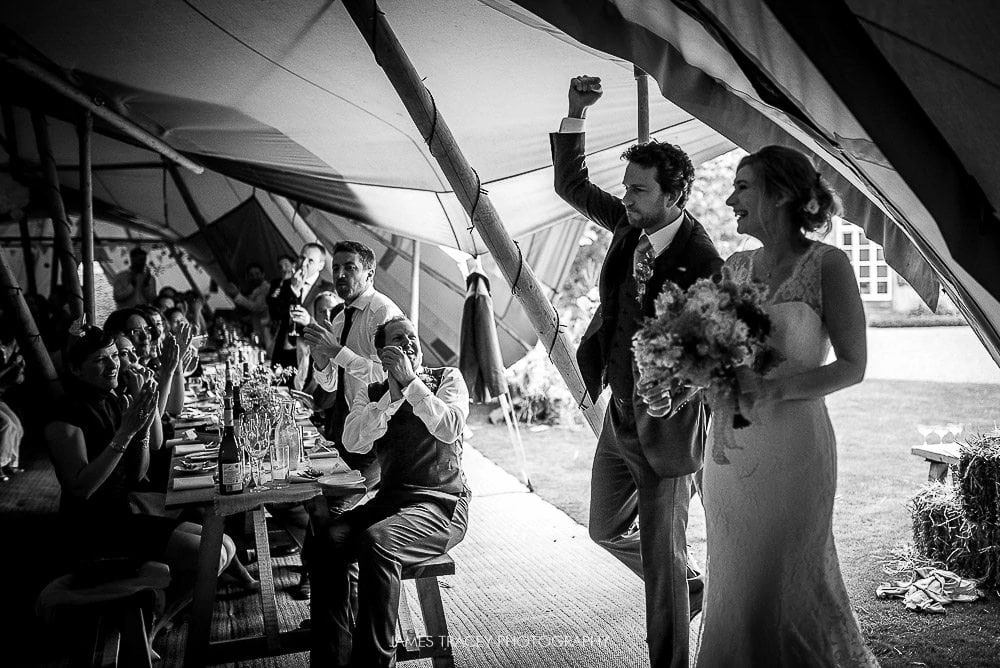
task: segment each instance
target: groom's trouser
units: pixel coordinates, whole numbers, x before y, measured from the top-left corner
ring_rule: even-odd
[[[639,443],[631,407],[611,399],[598,443],[592,472],[589,532],[593,540],[610,552],[644,580],[646,599],[646,628],[652,668],[670,667],[687,668],[689,649],[689,594],[699,593],[704,585],[696,568],[688,563],[686,532],[693,476],[662,478],[650,466]],[[639,532],[629,532],[637,516],[640,528]]]

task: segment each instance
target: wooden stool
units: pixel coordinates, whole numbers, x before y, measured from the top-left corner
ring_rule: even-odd
[[[145,562],[134,576],[81,586],[75,575],[65,575],[49,583],[40,593],[36,602],[36,614],[49,622],[70,614],[92,623],[93,631],[72,658],[72,665],[91,666],[113,665],[148,667],[152,665],[143,608],[148,607],[155,599],[156,592],[164,590],[170,583],[170,569],[165,563]],[[110,647],[110,656],[105,652]]]
[[[400,588],[399,625],[402,639],[397,646],[397,661],[403,661],[424,658],[432,658],[434,668],[454,668],[453,654],[437,578],[455,573],[455,563],[449,555],[445,554],[402,569],[402,580],[415,580],[417,596],[427,635],[417,636],[404,586]]]

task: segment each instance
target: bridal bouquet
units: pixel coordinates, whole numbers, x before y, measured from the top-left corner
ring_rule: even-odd
[[[641,378],[658,380],[669,385],[672,396],[678,396],[691,387],[703,387],[714,400],[727,400],[733,407],[733,428],[739,428],[750,424],[739,412],[735,399],[738,395],[736,369],[745,366],[762,375],[780,362],[778,353],[766,342],[772,323],[763,308],[766,288],[754,283],[736,283],[725,268],[721,276],[699,280],[685,291],[669,281],[655,301],[655,318],[648,318],[633,338],[633,350]]]

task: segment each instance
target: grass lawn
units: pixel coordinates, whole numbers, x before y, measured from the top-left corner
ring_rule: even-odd
[[[889,578],[881,567],[893,550],[913,540],[906,503],[927,479],[928,467],[925,461],[909,454],[909,447],[922,441],[914,426],[918,423],[965,423],[966,434],[993,430],[995,419],[1000,421],[1000,385],[871,380],[827,398],[839,445],[839,474],[835,516],[835,532],[844,578],[867,639],[883,666],[995,666],[1000,664],[1000,603],[997,592],[990,592],[988,601],[950,606],[946,615],[920,615],[906,610],[900,601],[877,601],[874,588]],[[530,474],[535,492],[585,526],[588,522],[590,468],[597,440],[588,429],[564,427],[536,428],[522,429]],[[511,473],[519,475],[504,426],[489,426],[483,406],[475,408],[469,422],[475,432],[469,444]],[[694,554],[703,562],[705,550],[704,521],[700,505],[693,502],[689,540]]]

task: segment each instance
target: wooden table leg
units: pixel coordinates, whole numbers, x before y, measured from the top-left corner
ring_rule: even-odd
[[[223,518],[211,510],[205,514],[200,543],[195,590],[188,632],[187,644],[183,665],[199,667],[206,665],[217,582],[223,532]]]
[[[948,473],[949,465],[944,462],[930,461],[930,464],[928,480],[932,482],[944,482]]]
[[[270,553],[269,540],[264,508],[258,507],[252,511],[258,568],[258,577],[261,585],[260,590],[265,639],[268,651],[273,654],[279,650],[281,644],[279,636],[280,629],[277,614],[277,607],[273,575],[273,569]]]

